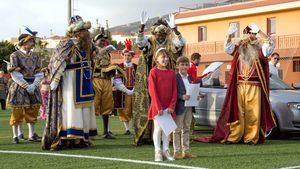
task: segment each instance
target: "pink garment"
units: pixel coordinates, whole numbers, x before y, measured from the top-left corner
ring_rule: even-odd
[[[41,90],[42,102],[42,106],[40,108],[40,119],[46,119],[48,116],[46,112],[46,107],[48,103],[49,91],[47,91]],[[51,81],[49,80],[44,79],[41,83],[43,85],[50,85]]]

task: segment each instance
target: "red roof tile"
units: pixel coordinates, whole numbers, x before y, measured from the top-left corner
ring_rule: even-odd
[[[214,7],[187,11],[181,12],[176,15],[176,19],[192,17],[197,16],[212,14],[224,12],[239,10],[252,8],[279,4],[298,1],[300,0],[254,0],[256,1],[245,2],[227,5]]]

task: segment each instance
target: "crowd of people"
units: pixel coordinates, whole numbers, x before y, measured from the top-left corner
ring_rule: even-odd
[[[185,102],[192,98],[186,92],[193,83],[202,86],[203,78],[211,76],[212,71],[202,76],[197,76],[197,67],[201,60],[201,54],[195,53],[189,57],[183,56],[185,41],[175,24],[174,14],[169,14],[169,19],[158,19],[151,28],[151,37],[144,36],[144,31],[148,18],[147,13],[143,12],[141,16],[141,25],[136,42],[141,54],[137,65],[131,61],[135,54],[131,40],[126,40],[124,49],[121,53],[124,59],[124,63],[112,64],[110,52],[117,50],[109,43],[107,35],[103,29],[95,37],[91,37],[89,30],[91,26],[90,21],[85,22],[79,15],[71,17],[67,32],[67,38],[59,43],[47,67],[42,67],[41,58],[33,50],[35,43],[36,32],[25,33],[20,35],[17,49],[10,57],[10,63],[7,69],[11,76],[11,84],[7,86],[8,80],[2,77],[4,72],[0,72],[0,98],[2,109],[5,109],[5,101],[11,108],[10,124],[13,135],[12,143],[17,144],[23,139],[22,126],[23,120],[28,124],[29,132],[28,141],[41,141],[43,150],[61,150],[69,148],[83,148],[92,146],[92,138],[98,135],[96,116],[102,116],[103,124],[103,139],[116,139],[109,127],[109,118],[114,108],[118,110],[119,119],[124,125],[126,135],[133,135],[133,141],[135,145],[154,143],[155,161],[171,160],[196,157],[191,152],[189,144],[194,125],[194,107],[185,106]],[[256,144],[264,142],[266,132],[276,126],[271,109],[269,98],[269,77],[271,73],[277,76],[276,65],[279,60],[279,53],[273,53],[275,43],[254,24],[250,24],[243,30],[243,37],[237,45],[232,42],[232,38],[237,29],[232,23],[229,28],[224,45],[225,52],[233,57],[224,105],[212,137],[202,137],[193,139],[202,142],[237,143]],[[169,148],[170,135],[165,134],[157,118],[165,114],[171,114],[173,120],[177,126],[172,135],[174,152],[172,155]],[[47,120],[45,126],[42,138],[36,134],[35,124],[39,118]],[[204,96],[199,93],[197,99],[201,100]],[[263,45],[256,36],[260,35]],[[270,63],[267,57],[271,56]],[[132,120],[132,131],[130,126]],[[6,99],[6,90],[8,94]]]

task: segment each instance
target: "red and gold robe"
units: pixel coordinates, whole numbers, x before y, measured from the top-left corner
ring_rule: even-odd
[[[118,109],[119,117],[120,121],[125,122],[127,122],[131,120],[132,116],[132,112],[133,96],[125,95],[127,94],[118,90],[114,92],[114,108]],[[135,81],[135,77],[137,66],[137,65],[133,63],[131,67],[126,67],[123,62],[118,66],[121,68],[125,71],[126,77],[123,77],[122,80],[124,84],[127,89],[132,90],[134,87]]]
[[[194,139],[195,141],[206,142],[224,142],[227,138],[229,136],[230,132],[229,124],[233,124],[239,120],[238,112],[237,95],[238,70],[239,60],[240,55],[238,52],[239,47],[237,45],[233,53],[232,52],[233,59],[231,63],[231,68],[228,80],[228,86],[227,91],[221,113],[217,122],[213,135],[210,137],[202,138],[198,138]],[[258,81],[260,82],[261,90],[261,112],[260,125],[261,131],[260,129],[259,143],[263,143],[265,139],[265,135],[266,131],[269,131],[276,126],[275,120],[274,120],[269,98],[269,71],[268,60],[266,56],[265,58],[261,49],[260,49],[258,53],[259,57],[253,64],[255,64],[255,70],[258,77]]]

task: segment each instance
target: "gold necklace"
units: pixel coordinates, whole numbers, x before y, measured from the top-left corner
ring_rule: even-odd
[[[238,61],[236,64],[240,64],[235,66],[238,66],[239,70],[239,74],[240,74],[244,81],[248,81],[252,76],[254,71],[253,72],[254,66],[254,62],[251,66],[250,69],[243,69],[242,74],[240,70],[241,69],[240,58],[239,56]]]

